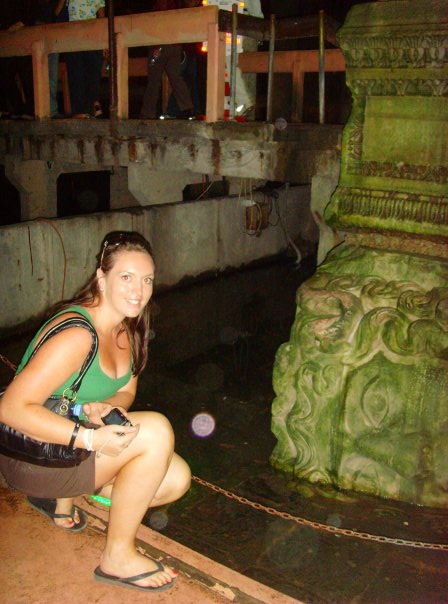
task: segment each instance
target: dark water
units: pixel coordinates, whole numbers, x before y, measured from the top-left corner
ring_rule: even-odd
[[[310,276],[315,268],[311,259],[298,271],[289,259],[259,268],[254,268],[156,296],[154,326],[155,338],[152,343],[149,366],[140,382],[135,407],[161,411],[172,421],[176,435],[176,450],[189,462],[194,475],[265,506],[319,523],[402,539],[448,544],[448,511],[423,508],[309,485],[273,470],[267,461],[276,441],[270,431],[271,405],[274,396],[271,379],[275,353],[281,343],[287,341],[295,312],[295,293],[301,281]],[[448,604],[448,552],[399,546],[328,533],[242,504],[193,482],[190,492],[167,510],[156,510],[146,516],[145,523],[183,544],[256,580],[306,603],[407,604]],[[27,338],[0,342],[0,352],[16,361],[27,344]],[[0,376],[10,378],[10,371],[0,364]],[[208,430],[215,427],[206,439],[196,434]]]
[[[312,262],[298,271],[288,260],[235,274],[158,296],[150,367],[140,383],[137,405],[158,410],[170,417],[176,433],[177,451],[189,462],[194,475],[263,505],[320,523],[403,539],[440,543],[448,541],[448,513],[309,485],[272,470],[267,461],[276,441],[270,431],[270,409],[274,394],[271,379],[275,353],[279,345],[288,339],[295,312],[295,292],[301,281],[313,272]],[[145,523],[187,546],[236,570],[306,603],[448,603],[448,552],[399,546],[328,533],[244,505],[193,482],[190,493],[167,510],[157,510],[145,517]],[[215,427],[208,438],[199,437],[193,428],[206,432]]]

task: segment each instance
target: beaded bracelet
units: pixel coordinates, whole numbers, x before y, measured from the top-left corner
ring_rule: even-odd
[[[79,429],[81,425],[78,421],[75,425],[70,441],[68,447],[70,449],[74,449],[74,445],[76,438],[78,434]]]

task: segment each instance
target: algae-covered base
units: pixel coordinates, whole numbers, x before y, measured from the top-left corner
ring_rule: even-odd
[[[278,440],[271,457],[272,466],[313,482],[331,484],[341,488],[432,507],[448,507],[448,422],[448,262],[400,253],[344,245],[335,250],[312,278],[299,287],[297,298],[297,311],[289,342],[278,348],[274,370],[273,431]]]

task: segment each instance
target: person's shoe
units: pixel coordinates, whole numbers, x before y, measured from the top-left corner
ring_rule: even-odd
[[[186,110],[184,110],[180,112],[177,118],[177,119],[186,120],[191,120],[195,119],[193,111],[190,109]]]
[[[52,499],[46,499],[36,498],[29,496],[27,499],[30,506],[35,510],[45,516],[54,523],[54,519],[68,519],[73,522],[73,526],[67,526],[55,525],[62,529],[71,532],[79,532],[85,529],[88,523],[87,517],[83,511],[77,506],[73,506],[70,514],[59,514],[55,513],[56,505],[56,500]],[[75,520],[75,513],[76,511],[80,520],[77,524]]]
[[[142,586],[135,583],[137,581],[149,577],[165,570],[166,570],[160,562],[154,561],[157,566],[155,570],[144,573],[134,576],[125,578],[121,578],[117,576],[108,574],[101,570],[99,565],[94,571],[94,580],[106,584],[125,587],[146,592],[158,592],[167,590],[173,587],[176,583],[178,577],[173,577],[170,581],[160,586]]]
[[[29,114],[20,114],[22,115],[17,115],[13,116],[13,119],[20,120],[30,121],[34,120],[34,116],[33,116]]]
[[[93,104],[93,117],[98,118],[102,117],[103,115],[101,104],[99,101],[95,101]]]
[[[159,116],[160,121],[161,120],[169,120],[176,119],[176,116],[169,114],[163,114]]]

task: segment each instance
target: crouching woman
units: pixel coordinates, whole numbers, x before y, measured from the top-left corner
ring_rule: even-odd
[[[35,440],[92,451],[86,459],[71,467],[51,467],[19,458],[3,449],[0,455],[0,469],[9,484],[27,495],[30,503],[62,528],[74,531],[84,528],[86,521],[83,511],[73,505],[72,497],[109,489],[111,504],[106,544],[93,578],[99,581],[151,592],[167,589],[174,585],[177,572],[138,553],[134,544],[137,530],[148,508],[173,502],[188,490],[191,476],[188,464],[174,452],[174,436],[170,423],[163,415],[153,412],[127,412],[135,398],[138,376],[146,365],[149,334],[149,302],[152,296],[155,267],[149,243],[140,234],[131,232],[106,235],[99,254],[96,271],[86,285],[68,302],[63,302],[30,343],[15,377],[0,400],[0,421]],[[91,349],[93,337],[89,330],[76,325],[57,331],[39,346],[46,333],[70,318],[81,316],[92,325],[97,335],[98,349],[78,389],[77,400],[87,421],[86,427],[49,410],[43,405],[51,395],[61,396],[74,381]],[[105,425],[102,420],[114,407],[121,411],[130,425]]]

